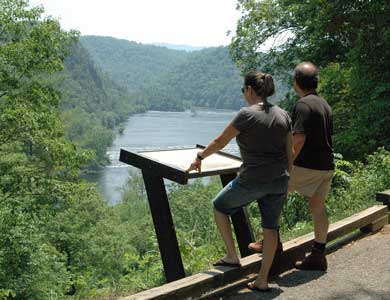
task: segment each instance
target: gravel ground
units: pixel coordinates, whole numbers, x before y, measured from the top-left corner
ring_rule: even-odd
[[[222,297],[215,298],[215,300],[256,300],[261,299],[268,300],[272,299],[281,300],[390,300],[390,225],[386,225],[380,232],[348,244],[327,256],[328,262],[328,272],[306,271],[293,270],[282,274],[270,285],[274,290],[269,293],[262,293],[250,291],[246,288],[229,292],[229,294]]]

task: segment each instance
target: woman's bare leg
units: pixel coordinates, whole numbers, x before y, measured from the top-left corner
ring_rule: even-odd
[[[257,278],[254,283],[255,286],[261,289],[264,289],[268,288],[268,276],[275,254],[277,246],[277,230],[271,229],[264,229],[263,233],[264,237],[263,252],[261,269],[260,270]]]
[[[229,263],[237,263],[239,262],[239,258],[236,251],[233,238],[230,220],[228,215],[226,215],[214,209],[214,215],[216,224],[225,245],[227,252],[226,256],[222,258],[225,261]]]

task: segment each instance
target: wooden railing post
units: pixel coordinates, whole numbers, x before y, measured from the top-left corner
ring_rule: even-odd
[[[376,200],[383,203],[383,205],[387,205],[389,210],[388,215],[388,222],[390,225],[390,190],[386,190],[382,192],[378,192],[376,195]]]

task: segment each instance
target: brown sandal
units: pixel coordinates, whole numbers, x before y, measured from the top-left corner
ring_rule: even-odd
[[[212,266],[219,266],[236,267],[241,267],[241,264],[239,263],[231,263],[224,261],[226,260],[220,259],[212,264],[214,265]]]

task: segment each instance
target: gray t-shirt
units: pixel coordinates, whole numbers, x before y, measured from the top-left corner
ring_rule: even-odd
[[[286,149],[287,135],[292,129],[291,120],[287,112],[275,105],[270,104],[266,106],[256,104],[249,107],[242,108],[235,117],[232,122],[233,127],[240,131],[236,139],[243,161],[239,171],[240,181],[246,183],[265,183],[273,181],[276,178],[289,173],[287,170],[288,165]]]

